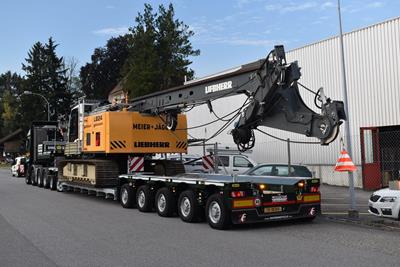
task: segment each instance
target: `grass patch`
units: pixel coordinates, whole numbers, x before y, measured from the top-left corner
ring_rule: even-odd
[[[1,164],[0,162],[0,169],[4,169],[11,168],[11,164]]]

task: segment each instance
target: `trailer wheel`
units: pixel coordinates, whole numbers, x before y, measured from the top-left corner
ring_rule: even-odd
[[[52,190],[56,190],[57,188],[57,179],[55,175],[49,175],[49,189]]]
[[[152,191],[151,190],[150,186],[146,185],[143,185],[139,187],[136,194],[136,201],[138,209],[142,212],[149,212],[153,210],[154,202],[154,195]]]
[[[227,228],[231,224],[231,220],[229,215],[229,211],[224,203],[223,197],[219,194],[214,194],[208,198],[206,205],[206,217],[209,224],[212,228],[222,230]]]
[[[185,222],[196,222],[200,221],[202,208],[201,208],[197,202],[197,201],[195,193],[191,190],[186,190],[181,193],[178,200],[178,213],[181,219]]]
[[[136,193],[134,189],[130,186],[127,184],[123,184],[120,190],[120,202],[123,208],[133,208],[135,207]]]
[[[43,187],[43,170],[42,168],[38,168],[37,173],[37,186],[39,187]]]
[[[25,176],[25,182],[27,185],[31,184],[31,179],[29,174]]]
[[[174,194],[166,187],[160,188],[157,192],[155,199],[156,203],[155,207],[158,214],[163,217],[170,217],[174,215],[176,211],[176,200]]]
[[[63,185],[61,184],[63,183],[58,182],[57,178],[55,182],[56,184],[56,190],[59,192],[68,192],[68,189],[64,189]]]
[[[31,185],[36,186],[37,184],[37,170],[33,167],[32,166],[31,173]]]
[[[48,171],[47,169],[43,169],[42,174],[43,172],[43,179],[42,177],[43,184],[43,188],[47,189],[48,188],[50,187],[50,183],[49,178]]]

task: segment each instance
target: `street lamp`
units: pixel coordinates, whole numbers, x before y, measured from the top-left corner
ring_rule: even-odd
[[[47,113],[48,121],[50,121],[50,104],[46,97],[40,94],[31,92],[32,91],[24,91],[21,95],[25,94],[26,95],[36,95],[41,97],[42,98],[43,98],[47,105]]]

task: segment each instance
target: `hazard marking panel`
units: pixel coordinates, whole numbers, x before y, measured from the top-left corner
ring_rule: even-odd
[[[212,156],[210,155],[206,155],[208,156],[204,156],[202,157],[203,169],[206,171],[210,171],[214,169],[214,161]]]
[[[144,170],[144,157],[130,157],[129,155],[128,160],[128,172],[129,174],[137,172],[143,172]]]

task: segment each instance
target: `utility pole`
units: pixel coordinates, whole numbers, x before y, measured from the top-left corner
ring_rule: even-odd
[[[352,149],[352,145],[350,133],[350,116],[348,106],[347,84],[346,77],[345,61],[343,40],[342,23],[341,13],[340,0],[338,0],[338,7],[339,27],[340,33],[339,37],[340,41],[341,65],[342,80],[343,96],[344,107],[347,118],[345,122],[346,142],[346,148],[348,153],[351,158],[353,158]],[[352,218],[358,218],[358,211],[355,204],[354,178],[353,173],[349,171],[348,174],[349,187],[350,203],[350,207],[348,211],[348,216]]]
[[[291,176],[291,157],[290,144],[290,140],[288,137],[287,141],[287,145],[288,161],[288,176]]]

